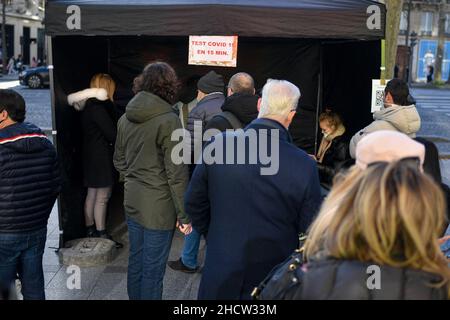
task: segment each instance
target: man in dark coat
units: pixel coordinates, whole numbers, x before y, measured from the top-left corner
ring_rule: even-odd
[[[203,154],[205,161],[196,167],[185,198],[186,211],[192,220],[193,228],[206,237],[208,247],[198,297],[200,299],[250,299],[251,292],[274,266],[285,260],[299,246],[299,234],[306,232],[316,213],[321,201],[319,180],[316,164],[306,153],[295,146],[287,130],[294,116],[300,93],[297,87],[286,81],[271,80],[264,88],[259,118],[246,127],[245,132],[231,133],[215,136],[212,142],[206,145]],[[212,145],[224,148],[223,158],[213,163],[208,159],[207,151]],[[272,156],[269,162],[261,155],[265,153]],[[226,147],[229,143],[238,140],[231,149]],[[246,159],[244,164],[232,159]]]
[[[197,131],[203,133],[207,124],[213,117],[221,112],[221,107],[225,99],[224,92],[224,82],[222,76],[213,71],[211,71],[198,80],[197,86],[198,88],[197,104],[191,111],[188,116],[187,125],[187,129],[191,135],[191,139],[193,155],[193,161],[195,161],[195,155],[201,151],[202,139],[199,137],[194,136],[194,132]],[[197,146],[197,150],[193,149]]]
[[[214,129],[224,132],[228,129],[239,129],[244,127],[257,118],[258,114],[257,108],[259,97],[255,95],[254,80],[249,74],[241,72],[236,74],[231,77],[228,86],[228,96],[221,108],[223,112],[213,117],[207,124],[205,130]],[[194,230],[186,236],[181,255],[179,259],[173,261],[169,261],[168,266],[174,270],[192,274],[198,270],[198,253],[201,237],[199,233]]]
[[[234,130],[246,127],[251,122],[257,118],[258,114],[258,106],[259,96],[255,95],[254,79],[249,74],[241,72],[231,76],[228,86],[228,95],[224,103],[221,108],[222,112],[211,119],[206,126],[206,130],[211,129],[216,129],[223,132],[229,129],[234,129]]]
[[[58,163],[55,148],[39,128],[29,123],[24,123],[25,117],[25,101],[19,94],[11,90],[0,90],[0,279],[4,286],[14,283],[17,273],[22,283],[22,294],[25,300],[45,299],[43,270],[42,263],[47,233],[47,222],[57,196],[60,191],[60,177]]]

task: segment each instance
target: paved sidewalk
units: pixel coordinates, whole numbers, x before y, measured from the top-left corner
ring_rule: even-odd
[[[57,211],[55,206],[48,224],[48,237],[43,261],[46,297],[49,300],[128,300],[126,285],[127,285],[128,245],[127,233],[116,239],[124,244],[124,248],[118,250],[118,255],[112,263],[106,266],[102,266],[86,268],[81,268],[81,289],[68,289],[67,282],[71,274],[67,274],[67,266],[60,265],[58,255],[55,250],[58,246],[59,233],[58,224]],[[197,295],[201,274],[188,274],[177,272],[167,268],[164,283],[163,299],[168,300],[195,300]],[[170,254],[170,260],[178,259],[183,245],[183,237],[178,231],[173,240],[172,248]],[[199,261],[204,261],[205,244],[202,239]]]

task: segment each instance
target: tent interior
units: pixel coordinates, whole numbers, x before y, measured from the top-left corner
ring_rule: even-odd
[[[268,78],[289,80],[300,88],[302,94],[299,104],[299,111],[290,129],[294,139],[302,143],[302,139],[311,140],[317,144],[319,137],[317,118],[319,112],[326,108],[334,110],[342,116],[347,129],[352,133],[371,122],[372,116],[370,110],[371,100],[371,80],[379,78],[381,58],[380,40],[360,41],[352,40],[239,37],[237,68],[212,67],[188,65],[188,36],[159,37],[155,36],[52,36],[53,91],[54,95],[55,128],[57,132],[57,148],[61,163],[63,178],[63,189],[59,200],[60,212],[61,245],[69,240],[85,236],[83,206],[86,193],[83,183],[81,153],[82,140],[80,122],[80,113],[67,104],[67,95],[74,92],[88,87],[91,77],[96,73],[109,73],[117,83],[115,101],[118,109],[124,112],[126,104],[134,96],[131,89],[134,77],[139,74],[147,63],[154,60],[166,61],[173,66],[185,88],[180,96],[181,101],[188,102],[197,94],[194,80],[212,70],[222,74],[226,83],[235,72],[246,71],[254,77],[257,90],[263,87]],[[123,206],[123,184],[118,183],[115,188],[109,205],[108,230],[113,233],[125,230]],[[302,109],[312,113],[314,118],[303,117]],[[314,152],[315,145],[310,146]]]

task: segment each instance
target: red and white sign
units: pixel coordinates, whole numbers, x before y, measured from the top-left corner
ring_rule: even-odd
[[[236,67],[237,63],[238,40],[238,36],[189,36],[189,59],[188,64],[193,65],[221,66],[224,67]]]

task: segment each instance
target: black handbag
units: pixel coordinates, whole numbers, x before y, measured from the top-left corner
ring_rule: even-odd
[[[251,295],[254,300],[294,300],[298,298],[300,294],[300,287],[304,272],[302,269],[303,261],[303,244],[307,237],[301,237],[300,240],[301,248],[296,250],[288,259],[274,267],[264,280],[253,291]]]

